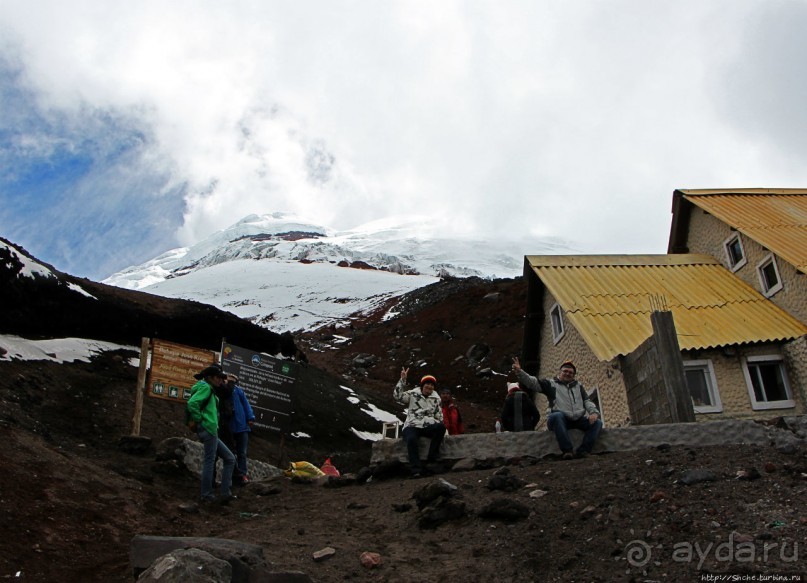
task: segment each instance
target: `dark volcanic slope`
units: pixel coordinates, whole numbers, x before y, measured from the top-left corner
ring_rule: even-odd
[[[44,263],[57,278],[20,276],[22,265],[19,258],[0,249],[0,301],[4,308],[0,313],[0,332],[32,338],[82,337],[140,346],[141,337],[154,337],[213,350],[219,349],[224,336],[233,344],[245,346],[271,354],[294,355],[296,350],[291,334],[280,335],[241,319],[234,315],[211,306],[193,301],[169,299],[142,292],[123,289],[64,274]],[[78,285],[94,297],[89,297],[68,287],[70,283]],[[24,255],[39,263],[22,249],[17,248],[20,255]]]
[[[409,381],[416,383],[423,374],[435,374],[439,384],[451,387],[470,433],[491,431],[506,394],[505,384],[513,356],[520,353],[526,297],[526,286],[521,278],[489,281],[477,278],[445,280],[409,293],[393,305],[368,316],[358,317],[350,328],[325,329],[298,337],[298,344],[306,351],[312,363],[352,382],[389,404],[389,411],[401,409],[392,403],[391,394],[403,366],[410,367]],[[399,315],[389,321],[380,321],[390,307]]]

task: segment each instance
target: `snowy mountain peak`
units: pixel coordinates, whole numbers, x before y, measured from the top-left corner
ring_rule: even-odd
[[[524,254],[569,252],[570,248],[565,242],[556,240],[488,241],[440,237],[437,227],[428,217],[409,216],[378,220],[344,231],[329,229],[284,211],[260,215],[250,215],[190,247],[175,249],[141,265],[128,268],[106,279],[104,283],[131,289],[142,289],[160,295],[196,300],[212,304],[277,331],[308,329],[343,321],[355,312],[373,309],[389,299],[448,276],[511,277],[522,275]]]

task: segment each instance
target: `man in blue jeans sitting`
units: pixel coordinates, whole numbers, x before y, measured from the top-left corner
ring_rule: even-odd
[[[578,429],[584,431],[584,438],[577,452],[577,457],[585,457],[590,453],[596,441],[602,426],[599,412],[581,384],[575,380],[576,368],[570,360],[561,365],[558,375],[552,379],[538,379],[523,371],[518,358],[513,358],[512,368],[521,383],[533,397],[536,392],[544,393],[548,398],[550,410],[547,420],[547,428],[554,432],[564,460],[574,458],[572,443],[567,429]]]
[[[436,378],[430,375],[424,376],[420,382],[420,387],[408,390],[406,386],[408,368],[402,368],[400,379],[395,387],[393,395],[396,401],[407,406],[407,416],[402,432],[402,437],[406,443],[411,474],[413,478],[419,477],[423,474],[419,453],[419,437],[426,437],[431,439],[428,453],[427,462],[436,462],[446,430],[444,424],[440,397],[435,394]]]
[[[215,501],[213,473],[217,455],[223,459],[223,465],[219,503],[226,505],[236,498],[231,492],[232,476],[236,460],[235,456],[219,438],[218,398],[213,389],[221,386],[226,377],[220,366],[213,364],[194,376],[198,381],[191,389],[191,397],[186,405],[198,436],[204,447],[204,457],[201,475],[201,499],[204,504]]]

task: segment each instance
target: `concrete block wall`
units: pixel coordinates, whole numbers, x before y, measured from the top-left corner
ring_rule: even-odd
[[[658,423],[668,423],[672,421],[672,416],[669,402],[666,394],[662,368],[659,365],[658,350],[655,337],[651,336],[632,353],[622,359],[622,368],[625,381],[627,398],[631,413],[631,420],[634,425],[644,425]]]

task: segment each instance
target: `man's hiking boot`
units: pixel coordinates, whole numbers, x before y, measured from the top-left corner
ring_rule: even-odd
[[[219,504],[223,506],[229,505],[231,501],[237,500],[237,496],[233,495],[234,494],[230,494],[228,495],[223,495],[219,500]]]

